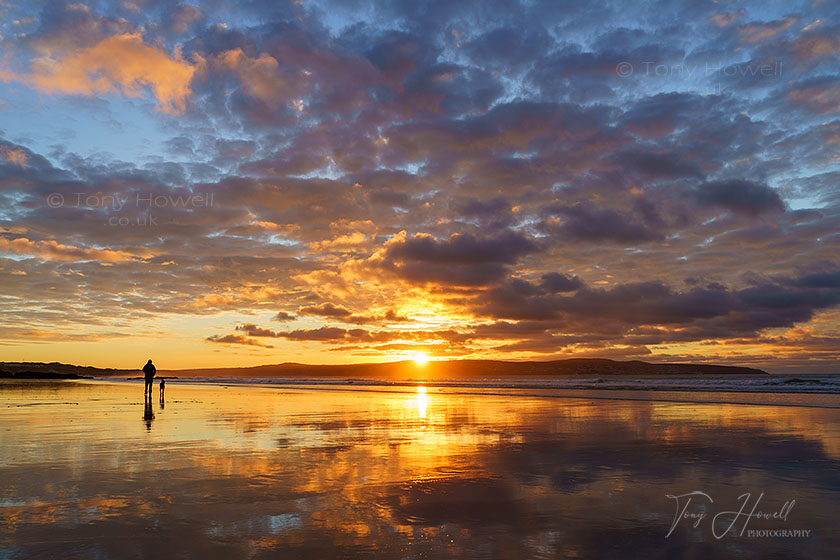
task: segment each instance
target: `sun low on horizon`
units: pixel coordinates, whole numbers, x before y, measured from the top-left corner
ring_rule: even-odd
[[[411,359],[417,364],[421,366],[426,364],[430,358],[424,353],[417,353],[413,355]]]
[[[477,3],[423,2],[70,2],[0,3],[0,307],[0,361],[54,362],[137,369],[151,358],[162,369],[230,367],[283,363],[332,364],[411,360],[418,368],[443,359],[552,360],[576,357],[740,365],[781,372],[840,372],[840,46],[835,3],[748,3],[735,10],[714,2],[695,5],[596,3],[571,10],[550,2]]]

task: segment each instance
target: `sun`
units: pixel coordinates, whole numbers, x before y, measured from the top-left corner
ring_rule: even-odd
[[[429,357],[424,353],[418,352],[412,356],[413,361],[418,365],[423,365],[427,363],[429,359]]]

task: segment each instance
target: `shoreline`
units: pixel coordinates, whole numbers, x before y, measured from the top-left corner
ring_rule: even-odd
[[[559,399],[579,399],[676,403],[798,407],[840,409],[840,393],[837,389],[817,391],[794,387],[775,390],[764,390],[745,388],[703,387],[635,387],[573,386],[445,382],[427,380],[359,383],[343,380],[298,379],[294,380],[167,378],[168,395],[182,387],[197,387],[209,389],[255,389],[312,392],[326,391],[413,395],[421,393],[431,398],[436,396],[540,398]],[[0,389],[4,383],[36,384],[64,383],[128,385],[143,382],[142,378],[104,378],[69,380],[0,380]]]
[[[458,378],[446,379],[412,378],[391,380],[365,377],[331,378],[317,377],[193,377],[161,376],[168,381],[213,384],[272,386],[383,387],[414,387],[422,385],[428,388],[460,388],[570,390],[597,390],[716,392],[732,392],[786,394],[840,394],[840,374],[800,374],[795,376],[772,374],[774,378],[749,376],[735,377],[731,376],[711,377],[672,376],[664,377],[659,376],[583,377],[578,376],[521,378],[517,377],[489,377],[482,379]],[[101,377],[94,380],[143,381],[143,377]]]

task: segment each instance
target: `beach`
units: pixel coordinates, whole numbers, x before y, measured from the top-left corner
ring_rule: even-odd
[[[561,388],[398,385],[353,386],[295,383],[263,385],[169,380],[162,399],[156,382],[150,408],[144,404],[142,381],[37,381],[0,381],[0,558],[492,558],[828,558],[840,553],[835,504],[840,503],[840,396],[833,394],[789,394],[573,390]]]

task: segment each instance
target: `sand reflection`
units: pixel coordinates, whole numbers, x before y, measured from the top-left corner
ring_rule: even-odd
[[[421,385],[417,387],[417,395],[415,399],[417,412],[419,419],[425,419],[427,414],[427,409],[429,402],[429,396],[428,398],[426,387]]]
[[[395,391],[377,391],[203,386],[171,383],[165,408],[139,422],[138,386],[129,384],[65,383],[49,385],[5,385],[0,393],[0,476],[4,483],[0,548],[9,557],[57,553],[104,558],[156,554],[214,558],[285,554],[315,557],[364,555],[385,558],[426,557],[618,557],[629,548],[650,559],[687,555],[726,556],[736,548],[743,557],[829,557],[838,545],[833,514],[839,495],[840,410],[817,408],[547,398],[539,396],[467,394],[418,385]],[[722,503],[733,502],[742,491],[765,492],[768,507],[796,498],[792,522],[815,531],[811,540],[715,540],[708,530],[680,527],[666,540],[674,508],[665,494],[704,489]]]

